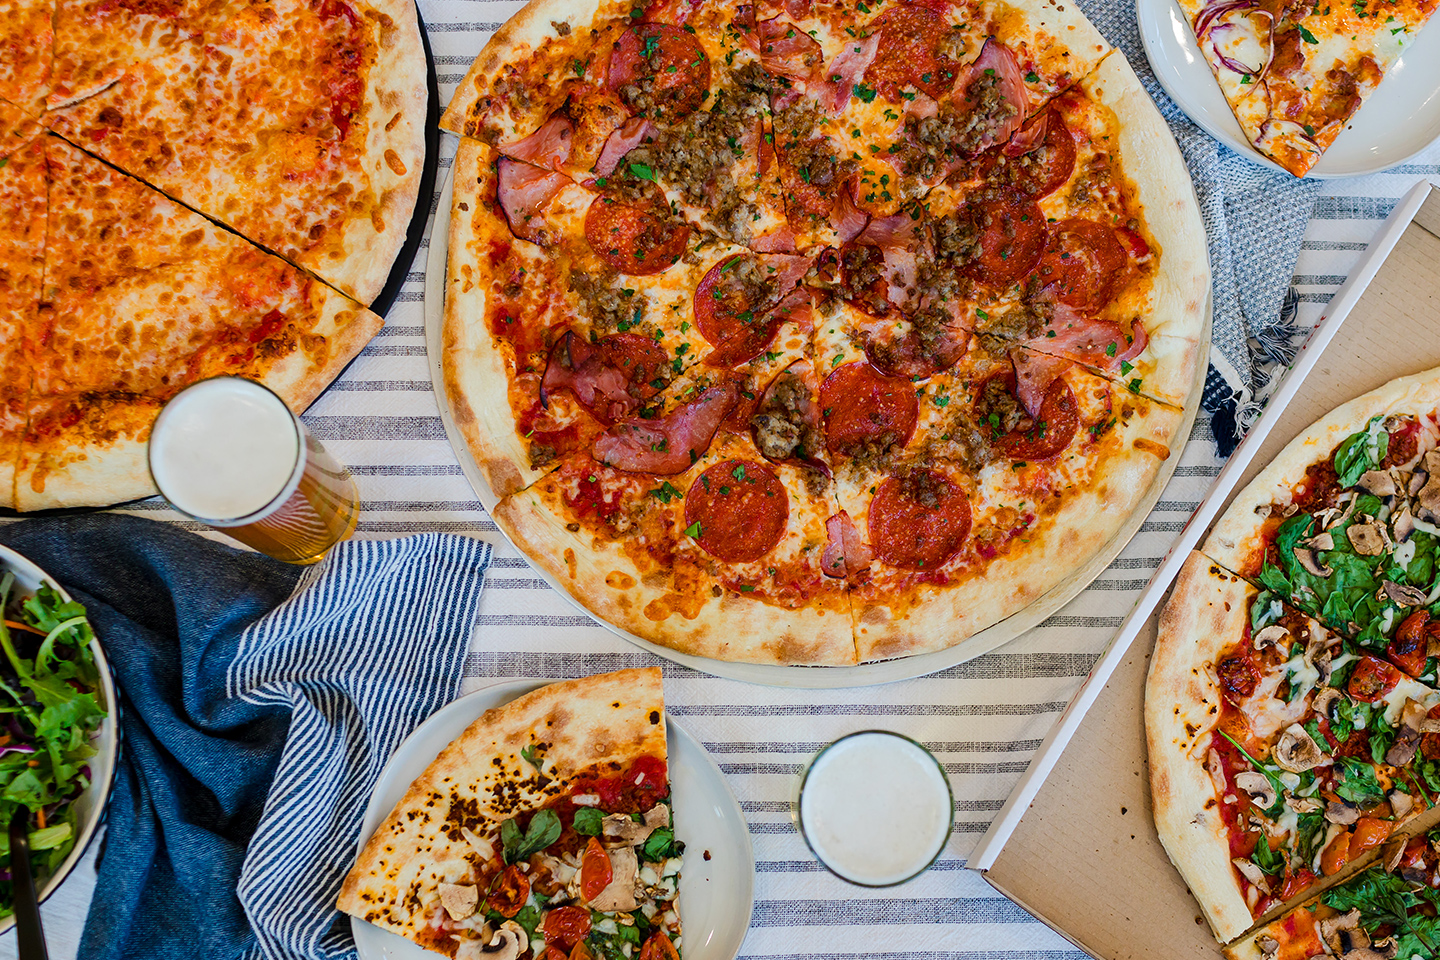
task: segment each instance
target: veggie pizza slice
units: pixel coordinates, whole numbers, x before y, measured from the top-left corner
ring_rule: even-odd
[[[675,837],[660,670],[649,667],[551,684],[483,714],[433,760],[371,837],[345,881],[337,907],[434,952],[461,960],[501,957],[528,960],[636,958],[640,960],[678,960],[681,938],[677,903],[683,846]]]

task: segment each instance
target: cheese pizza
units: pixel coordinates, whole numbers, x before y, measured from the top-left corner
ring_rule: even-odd
[[[313,400],[375,334],[383,322],[365,307],[380,292],[405,239],[424,163],[425,59],[414,6],[406,0],[327,0],[125,3],[91,0],[11,0],[0,6],[0,205],[0,333],[6,377],[0,404],[0,503],[22,509],[114,503],[155,493],[143,460],[150,426],[166,399],[198,378],[224,373],[265,381],[298,410]]]
[[[1201,549],[1190,558],[1164,611],[1145,696],[1154,813],[1162,841],[1222,941],[1230,941],[1275,907],[1324,886],[1350,864],[1374,858],[1390,834],[1431,808],[1440,792],[1440,620],[1440,584],[1435,561],[1440,525],[1440,370],[1397,380],[1330,413],[1298,437],[1233,500]]]
[[[1071,577],[1105,549],[1174,452],[1206,334],[1208,276],[1203,227],[1175,143],[1127,64],[1071,6],[1030,0],[757,4],[534,0],[478,56],[441,123],[463,137],[456,157],[442,364],[453,419],[494,494],[496,521],[525,553],[597,615],[635,635],[687,653],[749,662],[843,665],[944,649],[1015,613]]]

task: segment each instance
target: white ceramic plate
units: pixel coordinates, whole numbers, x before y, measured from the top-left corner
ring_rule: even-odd
[[[1406,53],[1395,63],[1379,87],[1307,175],[1317,179],[1356,176],[1379,172],[1412,158],[1440,136],[1440,30],[1432,26],[1423,30]],[[1137,19],[1143,46],[1155,76],[1166,93],[1197,125],[1248,159],[1278,172],[1283,169],[1251,147],[1197,45],[1186,16],[1174,0],[1136,0]]]
[[[531,569],[579,612],[646,651],[703,673],[753,683],[796,688],[825,689],[886,683],[932,674],[994,650],[1049,618],[1089,585],[1134,536],[1158,500],[1181,458],[1169,457],[1130,519],[1089,563],[1025,609],[947,649],[919,655],[852,666],[815,667],[731,662],[684,654],[645,640],[596,617],[544,570],[532,564]],[[442,423],[461,469],[488,513],[499,503],[453,420],[442,365],[445,283],[447,271],[449,224],[453,193],[453,177],[447,172],[438,202],[428,253],[425,293],[426,340],[428,360]],[[1196,378],[1178,435],[1187,439],[1199,408],[1202,384],[1208,367],[1211,309],[1208,291],[1202,352],[1196,361]]]
[[[99,699],[107,714],[95,742],[98,752],[89,762],[91,773],[91,785],[75,800],[79,830],[74,847],[60,867],[41,887],[39,897],[42,902],[60,886],[83,856],[100,825],[113,781],[119,745],[117,699],[110,667],[97,638],[90,647],[99,671],[100,681]],[[53,578],[20,554],[0,545],[0,573],[11,570],[16,576],[13,592],[20,597],[33,595],[43,581],[54,586],[65,600],[72,599]],[[11,916],[0,921],[0,934],[10,930],[16,920]]]
[[[672,720],[667,718],[668,758],[677,838],[687,844],[680,889],[683,952],[686,960],[735,960],[748,930],[753,907],[754,858],[747,823],[722,774],[699,743]],[[519,680],[492,685],[456,700],[432,715],[403,742],[384,768],[365,812],[357,853],[427,765],[472,722],[485,712],[544,685],[547,681]],[[435,955],[394,934],[352,916],[351,925],[360,960],[432,960]]]

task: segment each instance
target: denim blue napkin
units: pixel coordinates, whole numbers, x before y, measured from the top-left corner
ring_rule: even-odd
[[[86,606],[119,684],[123,743],[92,905],[79,951],[82,960],[273,957],[338,957],[353,953],[348,923],[332,906],[353,858],[360,820],[374,782],[394,748],[422,720],[456,695],[491,548],[481,541],[443,533],[339,544],[320,565],[304,570],[215,543],[165,524],[121,514],[31,519],[0,528],[0,540],[41,566]]]

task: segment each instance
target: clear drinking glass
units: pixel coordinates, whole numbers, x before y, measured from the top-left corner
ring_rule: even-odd
[[[246,379],[222,376],[196,382],[171,399],[156,419],[149,442],[149,468],[158,490],[178,511],[276,559],[295,564],[312,564],[323,558],[331,547],[352,534],[359,519],[359,493],[349,471],[329,454],[279,396],[261,384]]]
[[[793,810],[797,825],[812,853],[829,871],[847,882],[866,887],[888,887],[909,881],[925,871],[939,857],[953,829],[954,798],[944,769],[924,745],[900,734],[878,729],[848,734],[825,747],[810,761],[800,780]]]

